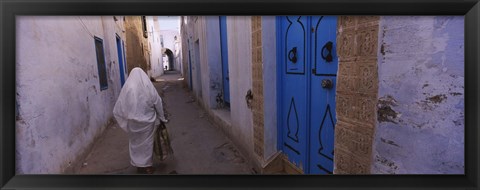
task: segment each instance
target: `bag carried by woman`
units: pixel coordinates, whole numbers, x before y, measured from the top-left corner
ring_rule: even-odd
[[[168,155],[173,155],[173,150],[171,146],[169,137],[167,129],[165,123],[161,121],[155,132],[154,137],[154,155],[159,159],[162,161],[166,159]]]

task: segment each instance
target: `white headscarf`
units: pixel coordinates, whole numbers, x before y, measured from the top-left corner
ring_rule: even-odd
[[[130,120],[140,123],[154,123],[156,119],[166,122],[163,110],[162,101],[155,88],[144,71],[137,67],[132,70],[121,91],[113,110],[114,115],[121,128],[127,131],[127,121]]]

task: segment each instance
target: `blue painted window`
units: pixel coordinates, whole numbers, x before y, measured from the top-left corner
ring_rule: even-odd
[[[94,36],[95,41],[95,45],[97,61],[98,72],[100,85],[100,89],[103,90],[107,89],[108,87],[107,75],[106,71],[105,58],[104,54],[103,41],[101,38],[95,37]]]

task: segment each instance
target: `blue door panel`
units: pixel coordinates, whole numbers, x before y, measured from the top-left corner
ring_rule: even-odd
[[[311,111],[310,138],[311,139],[309,148],[310,152],[310,173],[330,174],[333,172],[334,138],[334,129],[336,121],[335,106],[336,77],[332,76],[320,76],[316,77],[312,77],[311,83],[312,85]],[[332,87],[328,89],[321,86],[322,80],[330,80],[332,83]]]
[[[299,83],[303,83],[302,79],[289,79],[292,81],[286,83],[285,87],[292,90],[288,91],[284,91],[283,106],[283,115],[282,119],[283,127],[283,151],[287,154],[290,161],[300,168],[304,168],[306,161],[306,152],[307,154],[306,145],[307,140],[306,137],[307,125],[306,118],[307,114],[306,103],[306,93],[304,85],[298,85]]]
[[[322,174],[331,174],[333,171],[334,129],[336,121],[335,106],[336,77],[338,66],[338,58],[336,52],[336,23],[337,18],[333,16],[319,16],[317,17],[312,17],[312,25],[315,29],[312,39],[312,53],[313,69],[310,81],[311,97],[310,102],[311,108],[310,139],[311,139],[309,148],[310,152],[309,157],[310,169],[309,173]],[[329,87],[326,83],[330,83]]]

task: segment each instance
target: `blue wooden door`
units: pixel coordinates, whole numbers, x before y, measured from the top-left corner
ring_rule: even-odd
[[[333,173],[333,130],[335,122],[335,77],[338,63],[335,50],[336,44],[336,17],[283,16],[278,18],[278,56],[280,83],[280,110],[279,118],[281,134],[279,146],[287,156],[290,161],[306,173],[324,174]]]
[[[125,80],[124,59],[123,53],[121,40],[119,36],[117,34],[116,39],[117,51],[119,64],[120,74],[121,86],[123,87]]]
[[[228,56],[227,31],[226,20],[226,16],[220,16],[219,20],[220,22],[220,32],[221,48],[222,66],[223,86],[223,91],[224,101],[228,104],[230,103],[229,86],[229,77],[228,60]]]

